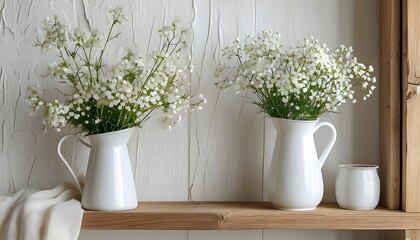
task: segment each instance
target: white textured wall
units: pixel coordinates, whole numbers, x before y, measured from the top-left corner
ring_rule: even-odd
[[[113,47],[113,51],[121,55],[125,48],[139,48],[143,55],[156,47],[157,34],[151,35],[164,23],[178,18],[183,25],[191,28],[194,42],[191,48],[195,70],[191,76],[192,92],[204,92],[209,102],[202,111],[193,113],[178,127],[171,131],[162,130],[151,121],[130,141],[139,200],[162,200],[195,201],[205,200],[266,201],[265,178],[270,160],[270,151],[274,135],[272,126],[256,113],[256,107],[229,91],[224,92],[214,88],[213,70],[220,59],[220,48],[239,36],[243,39],[244,33],[255,33],[266,28],[271,28],[282,33],[285,42],[290,43],[307,36],[313,35],[332,49],[342,44],[352,45],[359,60],[378,68],[378,4],[376,0],[149,0],[55,0],[45,1],[23,0],[0,0],[0,194],[14,191],[22,187],[50,188],[62,181],[72,180],[59,160],[55,150],[56,143],[62,134],[51,132],[43,134],[39,116],[32,117],[28,116],[25,95],[27,85],[41,81],[46,87],[50,85],[49,81],[41,79],[40,74],[55,56],[44,53],[32,46],[37,28],[45,17],[57,14],[63,16],[70,25],[105,30],[108,22],[106,12],[110,5],[122,4],[129,19],[118,45]],[[338,140],[323,169],[325,188],[324,201],[334,201],[334,181],[339,163],[378,163],[378,94],[376,94],[366,102],[345,106],[340,109],[342,114],[327,117],[338,129]],[[328,240],[377,239],[377,232],[296,230],[257,230],[247,231],[83,231],[79,239],[241,239],[260,240],[285,239],[289,240],[312,239]],[[77,166],[77,172],[83,173],[86,164],[85,157],[88,151],[79,146],[69,146],[66,153]],[[324,132],[320,131],[317,136],[321,145]]]

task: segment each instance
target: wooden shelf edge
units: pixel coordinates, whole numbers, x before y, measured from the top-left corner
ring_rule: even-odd
[[[135,210],[116,212],[85,211],[82,223],[82,229],[89,230],[240,230],[263,229],[326,229],[349,230],[389,230],[420,229],[420,213],[407,213],[397,210],[391,210],[380,207],[371,211],[356,211],[340,209],[336,203],[320,204],[315,211],[286,211],[273,209],[269,203],[265,202],[141,202]]]

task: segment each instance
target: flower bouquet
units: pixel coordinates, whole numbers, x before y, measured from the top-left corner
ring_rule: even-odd
[[[237,38],[232,45],[223,49],[223,55],[228,61],[219,66],[215,75],[222,79],[215,84],[224,89],[233,85],[238,94],[247,89],[251,89],[258,99],[254,102],[261,111],[272,117],[297,120],[317,120],[321,115],[331,112],[336,112],[337,107],[349,100],[356,103],[356,89],[361,91],[364,99],[370,97],[374,89],[375,77],[371,76],[373,70],[372,66],[367,67],[352,56],[353,50],[342,45],[331,53],[325,44],[320,44],[312,37],[299,42],[288,48],[282,46],[280,34],[269,30],[265,30],[255,36],[247,35],[243,43]]]
[[[196,102],[190,103],[189,84],[186,73],[193,70],[184,56],[188,45],[185,29],[179,29],[177,23],[162,27],[159,31],[162,43],[159,49],[145,59],[130,50],[120,61],[112,65],[105,63],[104,54],[109,44],[121,35],[117,28],[125,19],[120,7],[110,11],[113,20],[105,37],[97,31],[83,31],[79,29],[71,29],[60,21],[56,15],[53,19],[45,19],[42,27],[44,34],[42,38],[38,36],[35,45],[45,50],[56,50],[60,61],[49,64],[45,77],[57,79],[60,86],[58,91],[61,98],[49,101],[42,96],[43,91],[38,84],[30,87],[27,100],[30,104],[32,112],[44,108],[44,125],[59,130],[68,124],[75,126],[82,133],[88,135],[117,131],[133,127],[141,127],[155,110],[160,112],[159,122],[170,128],[181,120],[181,113],[190,108],[201,108],[200,104],[204,102],[203,96]]]

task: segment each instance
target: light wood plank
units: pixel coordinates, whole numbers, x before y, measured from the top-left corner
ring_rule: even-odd
[[[228,230],[273,229],[329,229],[378,230],[403,229],[420,229],[420,213],[407,213],[400,211],[381,208],[371,211],[355,211],[339,209],[336,204],[322,204],[314,211],[283,211],[273,209],[269,203],[260,202],[254,203],[220,202],[143,202],[135,210],[122,212],[104,212],[86,211],[82,223],[82,229],[117,229],[122,230],[135,229],[158,230]]]
[[[405,211],[410,212],[420,212],[420,187],[419,183],[420,169],[420,150],[419,146],[420,142],[420,126],[419,122],[420,114],[420,97],[416,93],[416,89],[419,84],[420,70],[420,5],[420,1],[416,0],[403,0],[403,41],[402,90],[404,95],[403,108],[403,145],[402,174],[403,172],[402,183],[403,190],[402,197],[402,206]]]
[[[401,134],[400,126],[401,122],[400,110],[401,98],[401,74],[400,70],[401,58],[400,50],[401,44],[401,32],[400,28],[401,18],[401,2],[392,0],[380,0],[380,48],[379,55],[380,63],[379,76],[380,86],[379,90],[380,98],[380,135],[379,139],[380,143],[380,166],[379,170],[381,181],[381,204],[391,209],[399,209],[400,192],[401,146],[400,148]]]

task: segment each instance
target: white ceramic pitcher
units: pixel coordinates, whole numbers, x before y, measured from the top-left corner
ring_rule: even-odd
[[[88,136],[90,140],[90,144],[86,143],[83,139],[75,135],[67,135],[62,137],[58,143],[57,150],[60,157],[71,173],[82,195],[81,201],[83,208],[91,210],[111,211],[128,210],[136,208],[138,203],[134,180],[127,145],[129,140],[136,128],[131,128],[118,131]],[[67,161],[61,153],[61,147],[64,141],[72,137],[77,138],[81,143],[90,149],[89,160],[83,189],[74,172]]]
[[[268,193],[269,199],[274,208],[289,210],[308,210],[315,209],[317,205],[321,202],[324,190],[321,169],[326,159],[336,140],[336,131],[333,125],[327,122],[309,121],[300,121],[275,118],[269,118],[273,123],[277,132],[276,141],[274,149],[272,161],[269,169],[268,182]],[[328,127],[331,131],[331,136],[324,150],[318,160],[318,157],[313,137],[313,133],[323,126]]]

